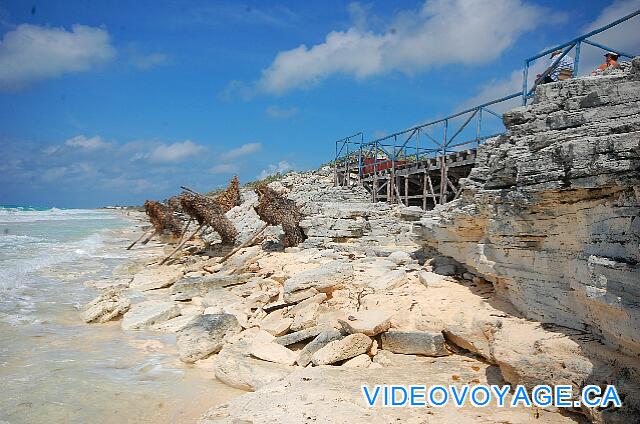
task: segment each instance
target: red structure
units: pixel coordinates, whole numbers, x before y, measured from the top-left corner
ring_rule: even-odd
[[[392,160],[384,158],[377,159],[377,162],[375,158],[364,158],[362,170],[363,174],[367,174],[372,173],[375,171],[381,171],[386,170],[392,168],[393,164]],[[403,160],[396,160],[395,162],[396,166],[401,165],[407,162]]]

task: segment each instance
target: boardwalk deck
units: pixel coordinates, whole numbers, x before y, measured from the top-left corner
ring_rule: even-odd
[[[367,167],[367,172],[360,173],[357,160],[352,162],[346,161],[335,168],[336,185],[345,186],[360,184],[368,190],[374,202],[381,201],[391,203],[400,203],[406,206],[418,206],[425,210],[433,208],[437,204],[442,204],[457,198],[460,193],[460,180],[468,176],[475,162],[476,154],[476,149],[469,149],[464,151],[454,152],[442,156],[417,160],[405,160],[398,164],[386,159],[381,159],[372,166]],[[376,169],[378,164],[383,164],[381,170]]]

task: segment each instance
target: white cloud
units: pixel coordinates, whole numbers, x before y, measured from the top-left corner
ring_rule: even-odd
[[[236,173],[239,169],[237,165],[232,163],[226,163],[224,164],[220,164],[216,165],[209,170],[210,173],[215,174],[231,174]]]
[[[640,34],[640,15],[629,20],[600,34],[590,37],[591,40],[609,47],[618,50],[631,54],[638,54],[640,51],[640,39],[637,34]],[[640,0],[618,0],[602,10],[599,16],[591,23],[583,28],[581,32],[585,33],[603,26],[624,16],[639,9],[640,9]],[[587,73],[591,71],[599,64],[604,62],[603,56],[605,52],[603,50],[587,46],[583,44],[581,48],[581,73]],[[629,60],[626,57],[622,60]]]
[[[284,173],[293,169],[293,166],[286,161],[287,160],[283,160],[275,164],[271,164],[265,169],[261,171],[258,177],[259,179],[263,179],[271,175],[279,173]]]
[[[485,0],[427,0],[418,11],[406,11],[396,15],[386,30],[379,32],[365,29],[363,9],[351,10],[357,17],[356,24],[345,31],[333,31],[328,34],[324,42],[310,47],[302,45],[296,48],[278,53],[271,65],[263,71],[261,79],[257,83],[258,89],[268,93],[279,94],[298,88],[303,88],[318,82],[334,74],[345,74],[361,79],[394,71],[410,74],[436,66],[452,64],[473,64],[486,63],[497,57],[525,32],[534,28],[543,21],[543,9],[520,0],[494,0],[489,6]]]
[[[77,24],[72,26],[71,31],[67,31],[63,28],[52,28],[26,24],[22,24],[12,31],[6,33],[0,43],[0,90],[16,90],[24,87],[33,82],[60,76],[67,73],[83,72],[108,61],[114,57],[116,52],[110,41],[109,35],[106,30]]]
[[[83,135],[79,135],[77,136],[66,140],[64,144],[71,147],[76,147],[88,150],[94,150],[108,146],[108,144],[103,141],[100,136],[96,136],[89,138]],[[57,148],[50,148],[44,153],[52,154],[56,152]]]
[[[189,140],[186,141],[169,144],[162,144],[158,146],[152,151],[148,157],[148,161],[159,163],[166,163],[179,162],[196,155],[202,152],[206,148]]]
[[[267,115],[273,118],[288,118],[293,116],[297,114],[299,110],[295,107],[289,108],[283,108],[276,105],[271,105],[266,110]]]
[[[631,53],[640,51],[640,40],[637,36],[640,32],[640,17],[635,17],[630,20],[591,38],[592,40],[620,50],[627,50]],[[493,80],[481,87],[479,93],[466,101],[461,105],[460,110],[475,106],[522,90],[522,69],[515,70],[506,78]],[[623,0],[616,1],[604,9],[596,19],[581,30],[582,35],[603,26],[628,14],[640,8],[640,0]],[[603,60],[604,51],[582,44],[579,68],[580,75],[589,74]],[[549,64],[549,58],[545,56],[532,64],[529,69],[528,76],[528,87],[532,87],[537,74],[541,74]],[[521,105],[521,98],[517,98],[491,107],[494,111],[502,113],[514,107]],[[571,51],[570,55],[575,57],[575,52]],[[546,46],[543,50],[547,49],[552,46]],[[559,43],[567,40],[558,40]]]
[[[235,149],[233,149],[223,155],[223,158],[228,160],[233,159],[260,151],[262,147],[261,143],[247,143]]]

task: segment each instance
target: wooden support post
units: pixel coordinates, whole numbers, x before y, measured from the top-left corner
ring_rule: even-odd
[[[422,184],[422,209],[426,211],[427,205],[427,182],[426,180],[427,174],[426,170],[422,175],[422,180],[421,178]]]
[[[372,196],[372,200],[374,203],[377,202],[378,192],[378,186],[377,173],[374,172],[373,177],[373,185]]]
[[[431,178],[429,174],[427,174],[427,179],[434,204],[434,208],[438,203],[438,201],[436,197],[433,185]]]
[[[444,155],[441,158],[441,169],[440,192],[440,204],[446,204],[447,186],[447,181],[446,183],[447,178],[448,170],[446,166],[446,159]]]
[[[405,205],[408,206],[409,206],[409,175],[405,176],[404,186],[405,192],[404,191],[405,197]]]
[[[395,185],[394,184],[395,194],[397,197],[397,199],[398,203],[403,204],[404,204],[402,200],[401,196],[399,192],[398,187],[399,186]]]

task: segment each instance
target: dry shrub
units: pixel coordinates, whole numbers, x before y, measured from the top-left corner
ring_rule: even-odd
[[[180,197],[181,206],[183,211],[191,217],[195,219],[200,225],[204,224],[209,226],[221,236],[223,245],[234,244],[237,237],[238,233],[232,222],[225,216],[224,211],[221,205],[213,199],[203,196],[187,193],[183,193]]]
[[[296,246],[306,238],[298,223],[302,220],[302,215],[294,201],[281,195],[266,185],[260,184],[254,188],[259,198],[258,204],[254,208],[259,217],[270,225],[281,225],[284,232],[283,245],[286,247]]]
[[[179,219],[175,216],[170,208],[157,201],[146,200],[144,204],[145,211],[149,218],[149,220],[155,229],[157,233],[162,234],[168,232],[176,237],[180,237],[182,233],[182,224]]]
[[[226,190],[221,193],[215,197],[216,202],[220,205],[225,213],[232,209],[232,208],[241,204],[241,201],[239,185],[239,180],[237,176],[235,176],[230,182]]]

